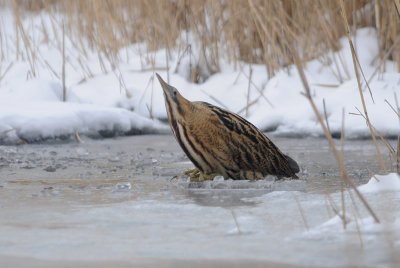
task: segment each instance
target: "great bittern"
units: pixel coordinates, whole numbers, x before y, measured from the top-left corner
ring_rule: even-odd
[[[183,97],[176,88],[167,84],[160,76],[156,74],[164,93],[165,101],[169,122],[176,139],[188,157],[197,169],[187,172],[191,179],[202,180],[212,179],[217,175],[221,175],[225,178],[254,180],[263,178],[267,175],[275,175],[279,178],[284,177],[298,178],[295,174],[299,172],[299,166],[293,159],[283,153],[258,129],[252,124],[240,116],[205,102],[191,102]]]

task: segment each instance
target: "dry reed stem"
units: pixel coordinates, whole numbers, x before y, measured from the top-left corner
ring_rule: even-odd
[[[347,219],[346,216],[346,211],[345,194],[344,196],[345,190],[344,182],[345,181],[341,180],[341,192],[340,190],[341,196],[341,208],[343,219]],[[347,220],[342,220],[342,223],[343,229],[346,229],[347,225]]]
[[[330,202],[328,198],[329,198],[327,192],[325,195],[325,207],[327,211],[327,214],[329,219],[333,217],[335,215],[332,215],[332,209],[330,205]]]
[[[391,56],[394,50],[400,43],[400,37],[398,37],[393,43],[390,48],[386,51],[385,55],[381,57],[381,61],[377,67],[376,67],[374,71],[371,75],[367,82],[368,84],[371,83],[372,79],[380,72],[381,68],[385,63],[387,59]]]
[[[344,150],[345,130],[345,110],[343,107],[342,112],[342,124],[341,129],[340,148],[340,153],[341,161],[345,162],[344,161]],[[344,194],[345,190],[344,180],[341,180],[341,200],[342,210],[344,218],[346,218],[345,196]],[[343,228],[346,229],[347,222],[345,221],[343,221]],[[327,123],[328,125],[328,120]]]
[[[397,12],[397,14],[400,18],[400,1],[398,0],[394,0],[394,4]]]
[[[44,63],[46,66],[57,79],[60,79],[60,76],[59,75],[49,63],[47,60],[44,60]]]
[[[400,114],[400,107],[396,92],[394,92],[394,97],[395,103],[397,110],[397,114]],[[399,117],[399,124],[400,122],[400,115]]]
[[[397,153],[396,164],[396,168],[397,174],[399,174],[400,176],[400,136],[398,136],[397,145]]]
[[[350,34],[350,30],[349,26],[345,12],[345,9],[343,0],[340,0],[340,3],[342,18],[345,25],[347,38],[351,49],[352,58],[358,86],[359,93],[367,125],[368,125],[372,139],[373,139],[373,143],[375,147],[377,158],[381,168],[384,173],[387,173],[387,171],[378,143],[377,143],[373,128],[371,123],[369,117],[364,97],[362,90],[361,81],[359,71],[361,71],[361,67],[359,63],[358,59]],[[364,79],[368,86],[368,84],[364,76]],[[372,98],[372,93],[370,90],[370,92]]]
[[[248,109],[255,104],[258,103],[259,99],[260,98],[257,98],[253,100],[246,104],[245,107],[242,108],[235,113],[238,114],[239,114],[239,115],[245,111],[247,109]]]
[[[360,242],[361,249],[362,248],[364,248],[364,243],[362,237],[361,231],[358,221],[358,217],[356,215],[356,209],[355,204],[353,201],[353,206],[351,206],[353,213],[353,215],[355,215],[354,219],[356,227],[357,232]]]
[[[20,51],[19,38],[20,35],[23,42],[25,50],[25,54],[27,58],[30,68],[30,73],[32,77],[36,77],[36,63],[35,65],[36,56],[32,48],[31,40],[30,39],[26,33],[21,19],[20,14],[18,11],[18,6],[16,6],[16,2],[14,0],[13,5],[13,7],[15,15],[15,19],[17,50],[17,60],[19,60],[19,54],[22,53]]]
[[[330,134],[331,133],[332,133],[330,129],[328,118],[326,107],[325,98],[323,98],[323,108],[325,120],[327,127],[327,128]]]
[[[138,0],[134,1],[124,0],[105,1],[97,0],[76,1],[62,0],[13,0],[11,4],[7,2],[3,5],[14,5],[13,12],[16,18],[16,38],[13,42],[17,59],[28,57],[35,66],[34,50],[27,48],[26,40],[18,22],[25,11],[37,12],[46,11],[52,19],[54,12],[64,15],[66,28],[70,34],[71,44],[87,58],[89,50],[102,53],[98,56],[103,72],[105,60],[114,69],[120,60],[118,54],[121,49],[135,43],[147,43],[147,50],[140,52],[146,57],[161,48],[166,48],[168,52],[174,49],[180,50],[183,46],[195,41],[199,45],[194,52],[202,54],[200,58],[190,58],[195,79],[199,63],[212,72],[219,71],[219,59],[223,57],[237,66],[240,61],[265,65],[269,76],[293,63],[287,47],[282,40],[282,29],[286,30],[291,42],[295,42],[305,60],[315,59],[329,51],[338,51],[340,47],[339,38],[346,33],[340,18],[340,9],[336,0],[305,0],[301,1],[273,0],[225,1],[212,0],[196,1],[179,0],[175,1],[157,0]],[[347,14],[353,14],[347,18],[353,27],[373,26],[377,28],[381,51],[388,51],[400,31],[398,24],[395,20],[396,10],[393,4],[398,8],[399,1],[374,1],[372,10],[368,8],[369,2],[362,0],[346,0],[346,7]],[[340,82],[344,81],[348,75],[346,66],[340,55],[332,58],[334,71]],[[46,39],[50,38],[49,42],[53,42],[52,37],[60,44],[57,28],[52,25],[52,32],[42,27],[42,31]],[[390,56],[400,67],[400,53],[396,44],[396,49],[390,52]],[[0,46],[1,52],[5,49],[2,41]],[[23,49],[29,53],[23,56]],[[35,72],[31,70],[33,77]]]
[[[249,65],[249,70],[248,87],[246,99],[245,116],[246,117],[248,117],[249,113],[250,94],[251,92],[251,85],[252,79],[253,69],[251,65]]]
[[[340,172],[342,179],[353,189],[357,196],[363,204],[364,206],[377,223],[379,223],[379,219],[366,200],[362,194],[360,193],[352,179],[348,175],[344,163],[344,162],[336,148],[336,146],[331,135],[328,130],[320,113],[312,98],[311,94],[311,90],[309,86],[307,78],[306,78],[302,64],[296,50],[291,45],[291,50],[293,54],[293,58],[296,66],[298,70],[302,83],[303,83],[305,95],[309,102],[323,130],[323,132],[329,144],[333,154],[337,162]]]
[[[250,82],[253,87],[258,91],[259,95],[259,97],[262,97],[273,109],[274,107],[274,106],[265,95],[264,92],[264,90],[261,90],[249,77],[243,70],[242,68],[238,75],[234,83],[234,85],[239,77],[240,73],[242,73]],[[264,88],[265,90],[265,87]]]
[[[397,108],[397,111],[392,105],[391,103],[390,105],[390,103],[386,98],[385,101],[393,111],[399,118],[400,120],[400,112]]]
[[[237,219],[236,212],[235,214],[234,210],[231,209],[231,214],[235,224],[237,230],[239,235],[242,234],[242,230],[241,232],[240,226]]]
[[[66,102],[67,98],[66,80],[66,71],[65,64],[66,60],[65,51],[65,26],[63,21],[62,26],[62,70],[61,74],[62,80],[63,98],[63,102]]]
[[[340,212],[331,196],[330,195],[329,193],[325,193],[325,195],[329,203],[330,207],[336,216],[337,216],[341,219],[343,226],[346,226],[347,224],[348,219],[344,217],[344,215],[340,213]]]
[[[306,218],[305,215],[304,209],[302,207],[298,199],[294,193],[292,193],[293,198],[294,198],[301,216],[302,220],[307,231],[309,231],[309,226]]]
[[[74,137],[77,142],[79,143],[83,143],[83,141],[80,136],[78,131],[75,131]]]
[[[371,124],[371,128],[375,137],[378,136],[383,143],[387,148],[388,149],[390,154],[393,155],[394,155],[395,151],[393,147],[391,145],[377,129],[372,125]],[[356,107],[356,110],[360,113],[350,113],[348,114],[360,116],[364,118],[365,121],[366,119],[366,118],[364,114]],[[382,160],[383,162],[383,157]]]
[[[12,67],[14,64],[14,62],[10,62],[12,63],[9,63],[5,70],[2,74],[0,72],[0,83],[1,81]]]
[[[146,107],[149,113],[149,116],[151,119],[155,118],[153,116],[153,100],[154,82],[154,73],[150,78],[148,83],[142,96],[142,97],[139,102],[141,102],[143,99],[150,85],[151,85],[150,98],[150,107],[148,103],[146,103]]]
[[[201,88],[201,92],[208,96],[209,97],[219,105],[225,109],[229,110],[227,106],[220,100],[219,100],[215,97],[208,93],[202,89]]]

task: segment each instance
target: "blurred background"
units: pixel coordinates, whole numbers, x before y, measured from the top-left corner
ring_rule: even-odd
[[[339,38],[345,36],[345,29],[338,0],[308,0],[299,2],[294,0],[264,1],[260,0],[244,1],[198,1],[178,0],[174,1],[136,0],[96,1],[30,0],[2,1],[1,6],[10,8],[15,18],[15,30],[21,35],[28,31],[21,24],[23,17],[30,13],[38,14],[51,13],[50,20],[58,21],[61,15],[65,26],[65,34],[74,42],[74,46],[84,58],[86,49],[91,49],[103,54],[106,59],[116,66],[120,59],[118,53],[120,49],[136,43],[146,43],[146,49],[142,52],[144,57],[151,57],[152,52],[165,48],[169,54],[176,50],[195,54],[192,64],[192,81],[197,83],[220,70],[220,58],[236,65],[240,61],[265,65],[268,75],[272,76],[280,69],[293,63],[292,58],[288,50],[288,43],[296,44],[305,62],[323,56],[329,51],[338,51],[341,47]],[[398,37],[400,29],[398,10],[395,1],[344,0],[347,18],[352,31],[365,27],[372,27],[376,29],[379,43],[379,56],[376,61],[391,59],[400,67],[400,47],[398,43]],[[45,38],[39,42],[61,42],[61,38],[54,40],[46,40],[46,33],[52,30],[50,25],[43,24],[40,30]],[[8,54],[3,39],[2,48],[2,60]],[[24,50],[24,43],[16,42],[17,50]],[[88,48],[81,43],[81,39],[87,41]]]

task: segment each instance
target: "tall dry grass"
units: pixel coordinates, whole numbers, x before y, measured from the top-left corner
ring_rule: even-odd
[[[211,74],[219,70],[219,59],[222,58],[235,64],[241,61],[264,64],[270,77],[278,70],[294,62],[285,41],[294,44],[305,61],[321,56],[330,50],[335,51],[340,48],[339,39],[347,33],[341,17],[339,1],[335,0],[248,0],[234,1],[200,0],[90,0],[80,1],[58,0],[2,0],[3,5],[12,5],[15,13],[46,11],[59,12],[66,14],[66,31],[79,38],[84,37],[88,41],[90,48],[99,50],[114,68],[119,61],[117,51],[133,43],[147,43],[147,50],[142,52],[144,56],[151,55],[151,52],[161,48],[167,48],[167,53],[173,49],[177,49],[182,53],[191,53],[195,52],[191,63],[192,81],[199,82],[199,72]],[[378,30],[381,53],[377,61],[388,58],[394,60],[400,68],[400,43],[398,39],[400,29],[395,1],[389,0],[376,1],[358,0],[346,0],[345,5],[347,19],[352,30],[367,26],[374,27]],[[88,49],[77,41],[83,53]]]

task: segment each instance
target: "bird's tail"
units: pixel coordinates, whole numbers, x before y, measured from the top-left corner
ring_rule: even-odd
[[[288,161],[289,166],[293,173],[298,173],[300,170],[299,166],[295,160],[294,160],[290,157],[286,155],[286,157]],[[295,176],[297,177],[296,174]]]

